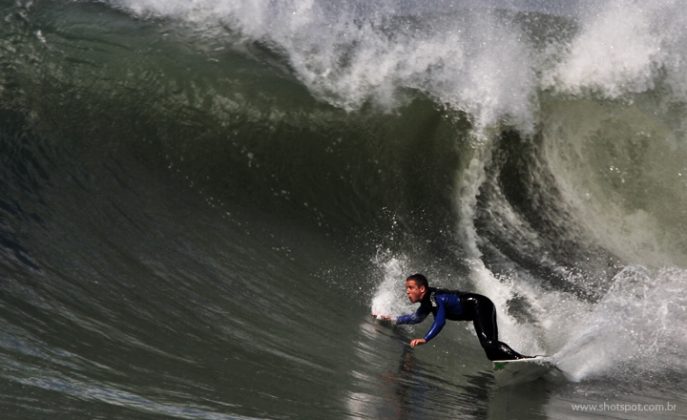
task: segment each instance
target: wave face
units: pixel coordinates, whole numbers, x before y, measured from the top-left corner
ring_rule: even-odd
[[[26,1],[0,1],[0,271],[0,387],[3,407],[20,418],[105,416],[111,418],[419,417],[497,417],[506,410],[559,418],[569,416],[568,402],[589,399],[687,403],[681,383],[685,378],[687,243],[684,238],[687,203],[687,107],[687,17],[680,2],[604,2],[362,1],[182,0]],[[501,338],[522,352],[554,354],[567,380],[561,384],[536,384],[514,393],[528,402],[513,409],[510,394],[493,387],[490,368],[469,328],[447,328],[432,345],[413,352],[403,343],[426,328],[394,329],[369,321],[369,311],[392,314],[409,311],[400,285],[405,275],[420,271],[437,285],[486,293],[497,304]]]

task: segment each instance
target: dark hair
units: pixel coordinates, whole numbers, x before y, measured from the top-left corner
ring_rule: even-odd
[[[418,273],[411,275],[406,278],[406,281],[411,280],[415,281],[417,286],[423,286],[427,289],[429,287],[427,278],[423,275]]]

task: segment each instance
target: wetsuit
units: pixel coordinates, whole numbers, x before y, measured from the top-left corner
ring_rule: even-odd
[[[490,299],[483,295],[454,291],[429,288],[415,313],[398,317],[396,321],[397,324],[416,324],[422,322],[431,312],[435,319],[429,331],[425,334],[424,339],[428,342],[441,331],[447,320],[472,321],[479,340],[489,360],[509,360],[525,358],[529,356],[524,356],[516,352],[505,343],[498,341],[498,333],[496,321],[496,313],[494,305]]]

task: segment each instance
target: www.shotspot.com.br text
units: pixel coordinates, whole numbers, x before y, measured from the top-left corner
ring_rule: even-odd
[[[624,412],[628,413],[632,412],[639,413],[643,412],[648,413],[674,413],[678,411],[678,407],[677,404],[669,402],[648,404],[640,403],[635,403],[621,402],[615,403],[603,401],[604,402],[592,403],[571,403],[571,409],[576,412]]]

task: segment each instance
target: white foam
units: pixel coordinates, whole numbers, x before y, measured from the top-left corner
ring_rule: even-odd
[[[213,36],[222,36],[217,28],[231,27],[251,40],[258,40],[274,47],[285,54],[296,74],[317,97],[348,110],[356,109],[370,101],[390,110],[404,103],[404,90],[417,90],[454,109],[466,112],[480,129],[504,118],[526,130],[533,126],[531,96],[537,85],[529,48],[518,26],[506,19],[497,18],[489,8],[481,7],[448,10],[450,18],[441,15],[443,6],[434,8],[408,2],[403,9],[395,2],[376,2],[373,8],[354,1],[331,3],[309,0],[275,2],[266,0],[234,1],[188,0],[111,0],[112,3],[137,15],[170,18],[189,23]]]
[[[615,276],[613,285],[599,302],[588,305],[586,310],[579,307],[559,307],[559,312],[568,316],[569,322],[560,329],[560,333],[566,335],[566,343],[555,356],[561,369],[573,380],[578,380],[611,374],[616,375],[635,375],[650,372],[657,373],[668,370],[684,373],[687,369],[687,365],[681,353],[687,344],[687,312],[685,308],[687,300],[683,285],[687,277],[687,271],[679,269],[661,269],[653,273],[641,267],[628,267]]]
[[[382,275],[382,279],[377,288],[372,299],[371,307],[371,311],[373,315],[396,317],[403,314],[414,312],[415,308],[410,305],[405,297],[403,280],[409,275],[407,259],[405,256],[393,256],[388,253],[384,253],[378,256],[374,262],[381,271]]]
[[[548,39],[542,47],[528,38],[515,14],[501,13],[502,7],[531,13],[532,5],[497,2],[413,2],[378,1],[373,4],[351,0],[336,2],[303,0],[107,0],[112,4],[138,16],[167,18],[185,22],[209,36],[235,40],[227,35],[226,27],[248,39],[270,45],[287,59],[299,79],[319,98],[350,111],[370,102],[391,109],[403,104],[406,90],[416,90],[453,109],[466,112],[479,130],[504,121],[528,132],[537,124],[538,96],[541,88],[575,95],[600,94],[610,98],[619,98],[652,90],[662,79],[670,88],[675,100],[687,101],[687,37],[683,30],[687,21],[682,2],[671,0],[649,2],[631,1],[578,1],[565,6],[541,3],[533,9],[554,15],[562,14],[580,27],[571,39]]]
[[[563,91],[578,94],[587,89],[595,90],[611,98],[616,98],[627,93],[643,92],[653,88],[656,75],[664,59],[666,53],[661,47],[661,37],[654,33],[651,18],[639,4],[628,2],[608,2],[601,11],[591,10],[586,12],[587,18],[578,36],[566,48],[567,52],[550,73],[544,75],[544,85],[554,86]]]

